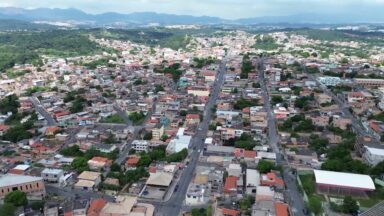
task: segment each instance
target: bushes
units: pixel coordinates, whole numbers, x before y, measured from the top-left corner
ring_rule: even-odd
[[[145,114],[141,111],[139,112],[134,112],[130,113],[128,117],[129,117],[129,119],[134,123],[132,124],[137,124],[141,123],[144,119],[145,118]]]
[[[276,168],[275,164],[269,161],[263,160],[261,160],[257,165],[256,169],[259,170],[260,173],[267,173],[271,171],[272,170],[276,169]]]

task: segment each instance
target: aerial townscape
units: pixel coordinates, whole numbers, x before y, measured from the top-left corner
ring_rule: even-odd
[[[334,22],[323,21],[306,23],[286,17],[252,20],[173,15],[156,13],[117,14],[111,13],[93,15],[74,9],[63,9],[2,7],[0,11],[0,216],[273,216],[336,215],[384,216],[384,25],[379,22]]]

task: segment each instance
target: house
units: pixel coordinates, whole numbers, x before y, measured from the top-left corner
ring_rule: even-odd
[[[61,178],[64,176],[64,171],[61,169],[54,169],[46,168],[41,172],[41,176],[44,180],[44,181],[52,183],[59,183]]]
[[[275,192],[275,191],[268,186],[258,186],[256,189],[256,199],[257,203],[259,201],[265,200],[266,201],[270,201],[274,200]]]
[[[87,216],[99,216],[101,212],[101,211],[107,203],[105,199],[100,198],[100,199],[91,200],[90,205],[87,211]]]
[[[347,118],[344,118],[338,115],[333,115],[333,119],[332,124],[334,127],[337,127],[341,129],[345,130],[349,127],[348,126],[352,124],[352,123],[351,119]]]
[[[2,136],[7,132],[10,127],[11,126],[1,124],[0,127],[0,136]]]
[[[164,134],[164,126],[162,124],[158,124],[157,126],[152,129],[152,139],[155,140],[160,140],[161,138]]]
[[[9,174],[13,174],[20,175],[24,174],[28,171],[29,171],[31,166],[23,164],[20,164],[16,166],[8,171]]]
[[[209,88],[208,88],[204,86],[190,86],[192,87],[188,87],[187,92],[189,94],[196,96],[203,96],[207,97],[210,95],[210,91]]]
[[[234,176],[228,176],[225,181],[224,188],[223,192],[226,194],[231,195],[236,195],[237,193],[237,183],[238,177]]]
[[[285,186],[284,182],[282,178],[278,176],[276,172],[272,172],[265,174],[261,175],[261,184],[262,186],[266,186],[273,187],[279,189],[284,189],[285,187]]]
[[[129,216],[131,212],[133,207],[137,202],[137,197],[120,196],[116,198],[116,203],[114,203],[108,202],[102,209],[100,213],[100,216]]]
[[[55,127],[48,127],[45,132],[45,135],[48,136],[54,136],[57,132],[61,131],[61,128],[59,127],[53,126]]]
[[[361,92],[349,92],[347,95],[347,99],[348,103],[352,103],[361,102],[363,101],[365,97],[363,93]]]
[[[323,93],[318,93],[320,94],[315,94],[315,99],[316,101],[319,105],[324,104],[331,103],[332,101],[332,97],[328,95]]]
[[[101,182],[101,173],[97,172],[85,171],[78,176],[78,181],[75,185],[75,187],[84,190],[95,190]]]
[[[173,174],[165,172],[158,172],[154,173],[151,173],[149,177],[146,182],[146,185],[153,186],[153,187],[168,188],[170,185],[173,179]]]
[[[112,160],[107,159],[109,158],[101,157],[94,157],[87,162],[87,163],[90,169],[94,170],[98,170],[107,168],[108,167],[112,164]]]
[[[258,170],[252,169],[247,169],[246,172],[246,190],[247,194],[255,194],[256,192],[256,187],[260,185],[260,174]]]
[[[200,115],[198,114],[187,114],[186,117],[186,124],[188,125],[199,124],[200,122]]]
[[[235,155],[235,157],[244,159],[245,160],[254,161],[256,157],[256,151],[247,150],[239,148],[236,148],[234,153]]]
[[[131,156],[129,156],[127,161],[125,165],[126,169],[129,169],[136,168],[138,163],[140,159],[140,157],[135,155]]]

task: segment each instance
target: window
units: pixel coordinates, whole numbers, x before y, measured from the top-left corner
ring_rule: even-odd
[[[18,187],[14,187],[13,186],[12,191],[17,191],[18,189]]]

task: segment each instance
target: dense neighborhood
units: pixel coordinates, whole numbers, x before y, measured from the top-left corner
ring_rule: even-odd
[[[89,39],[105,49],[102,54],[62,58],[51,56],[43,56],[41,65],[18,64],[1,74],[0,85],[0,172],[0,198],[5,201],[0,210],[5,215],[88,215],[113,216],[192,215],[238,216],[339,215],[382,215],[384,203],[384,55],[383,48],[363,41],[330,41],[312,38],[307,35],[289,32],[278,32],[257,34],[237,31],[219,31],[211,35],[190,36],[184,49],[175,49],[89,35]]]

